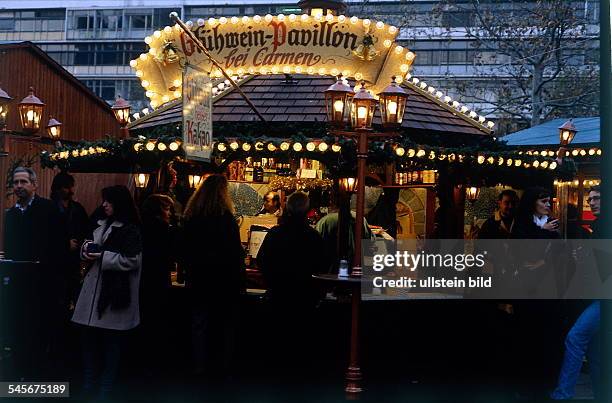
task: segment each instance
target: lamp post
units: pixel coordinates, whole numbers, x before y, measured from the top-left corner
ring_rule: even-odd
[[[47,133],[52,140],[59,140],[61,136],[62,127],[62,123],[57,120],[52,116],[50,116],[50,119],[46,127],[47,131]]]
[[[1,87],[0,89],[0,130],[4,131],[5,129],[6,131],[6,118],[8,111],[8,105],[12,99]]]
[[[143,189],[147,187],[150,178],[150,174],[146,173],[135,173],[134,176],[134,180],[136,188]]]
[[[189,187],[193,189],[197,188],[200,184],[202,180],[202,176],[201,175],[189,174],[188,177]]]
[[[477,200],[480,193],[480,188],[472,186],[473,187],[470,187],[466,188],[466,197],[469,202],[473,203]]]
[[[383,127],[388,128],[399,128],[402,124],[408,93],[400,86],[395,81],[395,77],[394,76],[391,84],[384,89],[379,95],[381,118]]]
[[[570,144],[574,138],[578,130],[573,123],[573,119],[570,119],[563,124],[563,125],[558,128],[559,129],[560,145],[562,146],[566,146]]]
[[[567,147],[573,140],[578,130],[573,123],[573,119],[569,119],[569,120],[559,127],[559,140],[560,146],[557,152],[557,163],[562,164],[567,152]]]
[[[24,98],[18,105],[21,122],[23,130],[33,134],[39,132],[43,112],[45,104],[40,99],[34,95],[34,91],[33,87],[29,87],[29,95]]]
[[[312,16],[324,16],[328,14],[337,15],[344,13],[347,9],[346,3],[342,0],[301,0],[298,2],[298,6],[303,12]]]
[[[351,107],[351,103],[354,93],[350,86],[342,81],[339,76],[337,82],[325,90],[325,100],[328,122],[336,127],[343,127],[350,114]]]
[[[340,187],[347,190],[351,188],[357,193],[356,217],[354,232],[354,255],[352,265],[351,276],[357,279],[361,278],[362,240],[364,229],[364,210],[366,166],[369,139],[374,138],[384,139],[397,136],[397,133],[390,132],[384,133],[376,133],[372,131],[372,122],[377,100],[365,87],[364,81],[350,101],[347,90],[338,82],[326,90],[326,102],[329,123],[337,129],[331,132],[336,135],[353,138],[356,142],[357,148],[357,174],[355,178],[341,178],[339,182]],[[359,359],[359,322],[361,295],[360,282],[353,281],[352,286],[350,359],[345,378],[346,382],[345,392],[353,394],[362,392],[361,384],[362,376]],[[407,95],[401,87],[390,85],[381,94],[381,102],[385,102],[385,106],[381,106],[381,114],[385,114],[383,121],[385,128],[398,128],[402,123]],[[350,120],[352,131],[337,130],[343,126],[347,111],[350,115]],[[347,103],[351,104],[348,112],[347,108]]]
[[[352,177],[344,177],[339,179],[339,186],[341,190],[349,194],[355,193],[356,192],[357,184],[358,182],[356,178]]]
[[[120,96],[118,96],[115,102],[112,106],[113,113],[121,128],[121,138],[129,138],[129,131],[126,125],[129,123],[130,107],[129,103],[124,99]]]

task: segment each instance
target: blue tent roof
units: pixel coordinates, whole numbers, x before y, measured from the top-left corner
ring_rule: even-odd
[[[506,141],[508,145],[559,145],[559,127],[570,118],[561,118],[552,120],[542,124],[510,134],[500,139]],[[591,117],[589,118],[574,118],[573,122],[578,131],[572,143],[571,144],[600,143],[600,117]]]

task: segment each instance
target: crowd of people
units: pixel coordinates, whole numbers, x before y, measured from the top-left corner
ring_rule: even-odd
[[[210,174],[192,195],[183,213],[179,230],[173,210],[174,202],[169,196],[158,194],[149,195],[139,210],[129,190],[121,185],[104,188],[101,193],[102,204],[89,217],[81,204],[74,200],[75,179],[63,171],[54,178],[50,201],[37,194],[37,175],[31,168],[18,167],[13,173],[13,188],[17,201],[6,213],[4,255],[6,260],[38,262],[42,270],[56,274],[57,283],[53,285],[57,311],[68,311],[69,320],[79,328],[82,360],[82,390],[85,395],[107,395],[113,391],[126,340],[131,330],[140,327],[148,334],[143,343],[153,348],[164,342],[165,325],[172,271],[179,265],[185,269],[185,281],[190,290],[192,353],[195,374],[231,376],[235,352],[235,340],[240,311],[240,301],[245,292],[245,257],[226,176]],[[299,320],[279,333],[279,341],[285,340],[281,332],[295,331],[299,327],[305,329],[310,310],[315,304],[310,274],[327,271],[328,262],[324,254],[311,253],[312,250],[325,250],[321,236],[308,225],[309,200],[305,193],[295,193],[289,197],[278,226],[270,232],[260,251],[259,265],[270,289],[268,296],[274,315],[283,316],[290,310],[300,310]],[[34,361],[42,362],[55,336],[40,337],[37,357],[18,367],[19,376],[28,381],[43,377]],[[275,215],[279,209],[278,196],[266,196],[263,210]],[[292,271],[282,269],[293,256],[302,256],[292,266]],[[61,320],[56,311],[50,318]],[[213,354],[220,344],[221,354]]]
[[[50,200],[37,195],[37,174],[30,168],[19,167],[14,170],[12,185],[17,201],[5,214],[4,258],[9,260],[38,262],[43,269],[57,274],[53,304],[57,306],[56,318],[68,317],[81,334],[83,393],[107,395],[113,391],[127,335],[136,327],[145,328],[149,337],[142,342],[152,347],[163,342],[166,335],[163,320],[171,286],[170,273],[178,266],[185,268],[185,279],[190,295],[193,370],[195,374],[231,376],[234,365],[237,326],[240,321],[240,301],[245,292],[245,254],[226,177],[218,174],[208,176],[189,199],[178,227],[172,198],[161,194],[150,195],[138,209],[129,190],[124,186],[112,186],[101,190],[101,206],[89,216],[81,204],[73,200],[75,181],[71,175],[61,172],[54,178]],[[309,324],[319,297],[312,281],[312,273],[329,272],[341,256],[336,255],[338,213],[327,214],[314,228],[308,221],[309,199],[305,193],[295,192],[289,196],[282,210],[277,194],[265,194],[261,214],[279,215],[279,225],[270,230],[259,250],[257,261],[267,285],[267,298],[271,306],[272,324],[282,324],[275,334],[278,338],[276,359],[282,361],[290,343],[297,344],[296,337],[308,341],[312,328]],[[543,188],[532,188],[525,191],[520,199],[515,191],[506,190],[499,194],[497,213],[483,224],[479,236],[485,239],[554,239],[559,237],[559,220],[551,218],[551,194]],[[585,310],[567,336],[565,359],[554,398],[563,399],[571,397],[584,356],[594,348],[599,319],[599,304],[595,302]],[[590,210],[598,217],[600,197],[599,188],[593,187],[589,195]],[[34,380],[39,374],[28,372],[22,367],[25,380]],[[598,237],[596,221],[586,237]],[[302,349],[301,362],[308,362],[308,349]],[[500,304],[509,313],[513,304]],[[52,343],[53,337],[47,337],[42,343]],[[345,253],[353,253],[349,244]]]
[[[551,205],[552,195],[546,189],[535,187],[526,189],[520,199],[514,190],[504,190],[498,195],[496,213],[484,222],[478,233],[479,239],[560,239],[559,220],[551,216]],[[600,396],[600,343],[599,338],[600,316],[600,301],[592,301],[580,314],[566,336],[564,356],[556,387],[549,396],[555,400],[573,399],[584,358],[588,357],[593,388],[595,397]],[[583,239],[599,239],[603,236],[600,231],[601,193],[599,186],[594,186],[589,189],[587,201],[595,220],[586,228],[576,222],[567,224],[573,227],[567,228],[567,233]],[[524,312],[519,312],[526,320],[525,327],[534,328],[546,316],[551,314],[550,309],[545,308],[539,312],[534,312],[534,306],[525,301],[519,301],[514,304],[504,303],[499,304],[500,309],[509,314],[514,314],[514,305]],[[546,261],[534,258],[530,259],[530,251],[523,250],[516,253],[522,257],[522,275],[534,276]],[[521,345],[532,347],[525,349],[523,354],[519,354],[518,360],[533,355],[541,343],[533,343],[533,337],[540,337],[545,344],[547,335],[540,331],[540,334],[525,335]],[[558,251],[549,251],[548,265],[555,265],[555,260],[564,255]],[[521,247],[529,249],[526,244],[520,243]],[[537,257],[541,256],[542,251],[538,250]],[[504,253],[497,253],[498,258]],[[499,277],[504,274],[496,273]]]

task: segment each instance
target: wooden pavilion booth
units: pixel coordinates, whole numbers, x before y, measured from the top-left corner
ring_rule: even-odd
[[[121,140],[107,139],[62,147],[42,155],[45,166],[85,172],[123,169],[138,174],[145,192],[168,191],[184,201],[206,172],[225,172],[235,183],[234,201],[239,209],[258,210],[261,196],[269,188],[290,190],[327,184],[324,180],[354,179],[345,183],[357,183],[357,218],[371,192],[374,206],[383,199],[383,211],[391,213],[384,226],[393,236],[463,238],[465,188],[503,182],[517,187],[534,180],[551,183],[560,173],[555,159],[548,156],[522,155],[498,142],[493,135],[493,123],[448,95],[409,73],[415,54],[394,42],[399,29],[380,21],[340,15],[342,2],[302,1],[303,14],[208,18],[184,23],[174,16],[178,24],[155,32],[144,39],[150,50],[130,62],[146,91],[154,111],[137,117],[129,125],[130,137]],[[347,376],[347,392],[359,392],[361,375],[357,361],[360,290],[352,292],[351,362]],[[403,100],[382,101],[385,92],[402,93],[407,97],[403,119],[397,119],[404,106]],[[326,97],[333,88],[344,88],[344,99]],[[194,86],[189,71],[199,71],[198,85]],[[361,225],[355,225],[355,238],[360,242]],[[386,127],[391,114],[396,120],[393,128]],[[375,107],[379,94],[384,115]],[[319,4],[326,3],[328,12],[324,16]]]

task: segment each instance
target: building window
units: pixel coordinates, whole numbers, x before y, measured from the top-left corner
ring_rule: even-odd
[[[469,27],[473,26],[473,14],[469,11],[450,11],[442,13],[442,25],[449,27]]]
[[[130,15],[131,27],[131,29],[144,29],[148,28],[147,21],[149,16],[145,15]]]
[[[11,31],[15,30],[15,21],[12,19],[0,19],[0,31]]]
[[[94,24],[94,17],[92,16],[77,16],[76,19],[76,29],[81,30],[87,30],[91,28],[89,27],[93,28]]]

